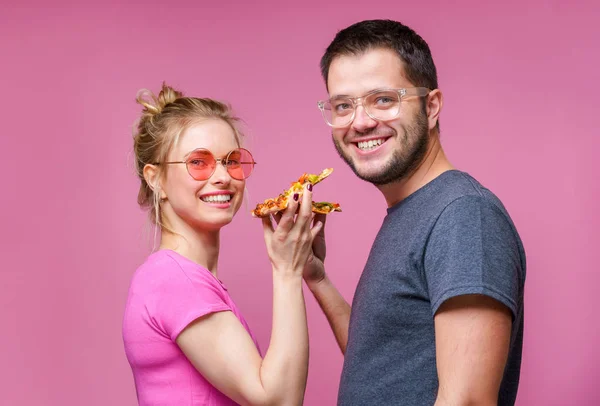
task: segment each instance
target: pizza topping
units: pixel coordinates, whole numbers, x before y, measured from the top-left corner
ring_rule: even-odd
[[[339,204],[335,203],[323,202],[313,202],[312,207],[312,211],[316,213],[325,214],[331,213],[332,212],[337,211],[341,212],[342,211]]]

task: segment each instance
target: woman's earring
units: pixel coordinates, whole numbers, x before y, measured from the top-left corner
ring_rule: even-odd
[[[161,197],[162,191],[160,187],[161,186],[155,186],[154,191],[155,195],[160,197],[158,199],[160,203],[161,203],[168,200],[168,198],[166,197]]]

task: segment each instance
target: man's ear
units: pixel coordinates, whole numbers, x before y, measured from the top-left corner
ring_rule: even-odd
[[[443,97],[442,93],[439,89],[435,89],[429,93],[427,101],[427,110],[428,124],[429,130],[433,130],[437,125],[438,121],[443,105]]]
[[[158,193],[159,200],[165,200],[167,197],[166,193],[162,187],[161,182],[160,172],[159,168],[155,165],[150,164],[146,164],[143,169],[143,174],[144,178],[149,186],[153,191],[154,193]]]

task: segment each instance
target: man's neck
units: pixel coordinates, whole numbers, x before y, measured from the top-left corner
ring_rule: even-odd
[[[163,231],[161,238],[160,249],[169,249],[174,251],[194,262],[204,267],[217,277],[217,268],[220,244],[220,234],[219,230],[211,231],[201,231],[195,230],[186,225],[179,225],[179,227],[174,227],[175,234],[168,231]]]
[[[438,134],[432,134],[430,146],[424,159],[414,171],[408,176],[400,181],[385,185],[377,186],[384,196],[386,200],[388,207],[391,207],[405,199],[413,193],[433,180],[443,173],[454,168],[446,157],[441,145]]]

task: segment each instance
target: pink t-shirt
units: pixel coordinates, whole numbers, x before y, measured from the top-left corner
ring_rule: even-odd
[[[123,323],[123,336],[125,351],[133,372],[138,400],[141,406],[152,405],[186,405],[227,406],[236,404],[215,388],[195,369],[175,342],[177,337],[187,325],[199,317],[215,312],[232,311],[249,333],[258,348],[258,344],[237,307],[232,300],[225,286],[208,270],[171,250],[159,250],[148,257],[145,263],[136,270],[131,282]]]

